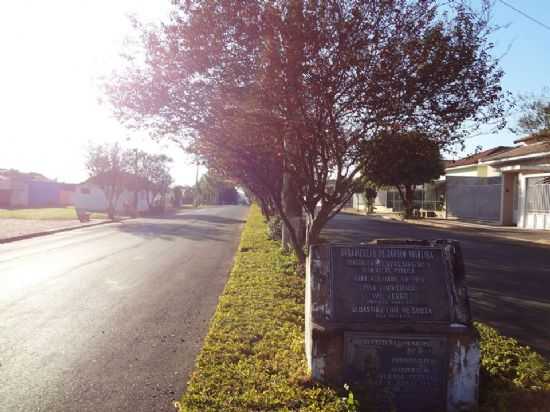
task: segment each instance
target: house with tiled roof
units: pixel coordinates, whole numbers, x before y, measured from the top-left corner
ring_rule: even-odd
[[[502,176],[501,214],[501,224],[506,225],[515,225],[524,228],[550,230],[550,131],[530,135],[514,142],[520,145],[509,150],[484,159],[484,164],[499,171]]]
[[[496,169],[484,163],[484,160],[491,157],[505,153],[513,148],[512,147],[506,146],[499,146],[497,147],[478,152],[460,159],[454,160],[445,160],[445,172],[446,176],[467,176],[484,177],[499,176],[500,172]]]
[[[134,191],[132,189],[141,178],[129,173],[124,172],[117,175],[120,193],[116,197],[114,208],[117,213],[146,212],[149,208],[148,195],[145,190]],[[104,212],[108,210],[109,202],[104,187],[101,183],[105,176],[89,177],[87,180],[77,185],[74,197],[74,206],[78,209],[95,212]]]
[[[550,230],[550,132],[531,135],[515,141],[516,147],[500,146],[486,150],[455,160],[445,160],[445,175],[438,180],[418,186],[415,192],[415,207],[429,211],[438,216],[454,219],[461,219],[485,221],[524,228]],[[396,190],[389,188],[379,189],[375,204],[377,209],[383,211],[400,211],[402,203]],[[354,208],[365,209],[365,200],[359,194],[354,197]]]

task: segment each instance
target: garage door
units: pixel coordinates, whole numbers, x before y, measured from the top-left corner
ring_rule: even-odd
[[[537,177],[527,178],[526,209],[526,227],[533,229],[545,229],[550,230],[550,176],[545,177]]]

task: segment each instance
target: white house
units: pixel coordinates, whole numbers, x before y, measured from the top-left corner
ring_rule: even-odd
[[[94,212],[105,212],[108,208],[108,202],[104,192],[99,185],[93,183],[88,180],[88,181],[78,185],[73,196],[73,201],[76,208]],[[122,213],[126,211],[134,205],[135,196],[134,192],[124,190],[118,199],[115,209],[118,213]],[[148,210],[147,196],[145,191],[141,191],[137,193],[137,211],[142,212]]]
[[[505,153],[514,148],[503,146],[493,148],[476,153],[457,160],[446,161],[445,174],[445,218],[467,219],[496,222],[500,221],[501,186],[502,180],[500,170],[486,163],[488,159]]]
[[[445,176],[479,177],[493,177],[500,176],[500,171],[496,168],[484,162],[484,160],[503,153],[512,149],[512,147],[502,146],[497,147],[482,151],[457,160],[449,160],[445,161]]]
[[[522,228],[550,230],[550,133],[532,135],[516,141],[520,146],[488,159],[484,163],[499,170],[502,175],[502,181],[500,223],[504,225],[516,225]]]

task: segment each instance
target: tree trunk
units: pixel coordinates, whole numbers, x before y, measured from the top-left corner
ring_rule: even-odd
[[[108,217],[111,221],[115,219],[115,210],[116,208],[114,202],[115,204],[115,190],[114,186],[109,189],[110,188],[106,187],[103,189],[105,196],[107,200],[107,213]]]
[[[285,211],[281,211],[280,216],[282,220],[282,234],[285,234],[286,229],[286,235],[289,242],[288,250],[293,249],[298,259],[301,264],[305,263],[306,255],[304,251],[304,244],[298,240],[297,232],[284,212]]]
[[[324,228],[329,219],[330,211],[323,207],[322,206],[315,217],[310,213],[308,216],[308,228],[307,226],[305,245],[307,251],[309,254],[309,248],[313,245],[319,243],[319,241],[322,229]]]
[[[414,197],[414,187],[410,185],[406,185],[405,188],[405,197],[404,201],[405,213],[405,219],[409,219],[414,217],[413,213],[414,205],[413,207]]]
[[[283,209],[287,219],[287,221],[283,222],[282,233],[282,245],[285,250],[290,250],[295,246],[295,248],[303,248],[304,242],[304,226],[302,209],[297,199],[297,192],[292,182],[292,178],[288,172],[284,172],[283,178],[282,203]],[[293,246],[289,225],[291,224],[297,244]]]

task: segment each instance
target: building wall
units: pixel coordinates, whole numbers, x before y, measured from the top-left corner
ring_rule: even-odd
[[[98,185],[88,184],[78,185],[75,191],[73,197],[74,206],[77,208],[92,211],[102,212],[107,211],[108,203],[104,193]],[[116,207],[116,212],[123,212],[125,209],[125,205],[133,205],[134,201],[134,193],[125,190],[121,195],[118,200]],[[148,210],[148,208],[145,191],[138,193],[138,211],[142,212]]]
[[[352,196],[353,204],[353,208],[357,210],[365,210],[366,208],[366,199],[363,193],[354,193],[353,198]]]
[[[446,169],[445,172],[446,176],[462,176],[479,177],[478,165],[472,165],[470,166],[460,167],[456,169]]]
[[[23,181],[16,180],[9,178],[0,179],[0,189],[1,193],[0,198],[0,205],[3,207],[28,207],[28,183]]]
[[[499,170],[489,165],[480,164],[470,165],[471,166],[460,167],[456,169],[446,169],[446,176],[456,176],[479,177],[494,177],[502,175]]]
[[[489,177],[489,178],[465,176],[447,176],[446,181],[446,205],[447,217],[466,219],[494,221],[500,221],[501,189],[501,177]]]
[[[391,211],[391,209],[387,209],[387,201],[388,193],[386,189],[380,189],[377,191],[377,195],[374,201],[374,208],[380,211],[384,211],[386,210]],[[365,195],[362,193],[355,193],[353,196],[353,208],[357,210],[363,210],[363,211],[367,209],[367,204]]]
[[[11,189],[1,189],[0,187],[0,208],[6,208],[11,206]]]
[[[64,206],[68,206],[73,204],[73,199],[75,191],[65,190],[61,190],[60,193],[60,197],[59,201],[60,205]]]
[[[30,181],[28,184],[28,206],[33,207],[58,206],[60,205],[60,193],[61,191],[60,184],[56,182]]]
[[[29,207],[29,187],[28,183],[20,182],[13,182],[12,186],[11,201],[11,207]]]

